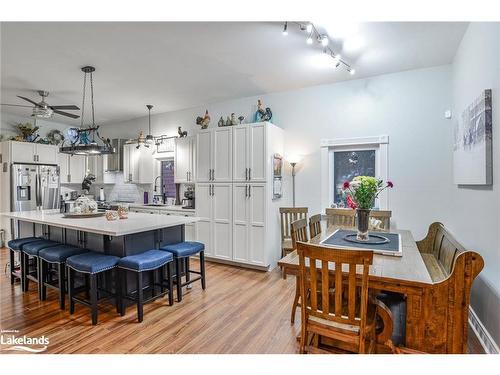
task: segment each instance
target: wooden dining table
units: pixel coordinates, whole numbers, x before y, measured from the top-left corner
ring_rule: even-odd
[[[409,230],[391,230],[390,233],[399,233],[402,244],[402,256],[397,256],[374,254],[373,261],[369,273],[369,288],[373,290],[395,292],[406,296],[406,328],[405,347],[412,349],[424,351],[425,324],[423,301],[426,291],[432,287],[433,283],[431,276],[418,249],[412,234]],[[285,274],[292,275],[297,275],[299,271],[299,259],[296,249],[278,261],[278,265],[282,267]],[[319,244],[338,229],[350,229],[337,226],[326,227],[326,223],[322,223],[322,232],[308,242],[315,244]],[[333,264],[329,265],[333,270]]]

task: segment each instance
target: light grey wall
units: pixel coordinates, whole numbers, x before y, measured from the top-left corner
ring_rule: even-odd
[[[241,113],[251,122],[256,108],[257,98],[261,98],[266,106],[270,106],[274,114],[273,122],[285,130],[285,156],[292,154],[303,154],[304,158],[298,168],[297,177],[297,205],[309,206],[311,213],[323,211],[320,199],[320,138],[362,137],[385,134],[390,136],[389,153],[389,175],[396,185],[389,195],[390,207],[393,211],[394,221],[398,227],[411,229],[417,238],[424,236],[429,223],[436,220],[445,220],[444,213],[450,210],[451,174],[451,122],[444,119],[444,111],[451,108],[451,73],[449,65],[434,68],[410,71],[329,85],[324,85],[291,91],[238,99],[185,110],[153,115],[152,120],[153,133],[175,135],[178,125],[193,134],[199,129],[195,124],[196,116],[201,115],[208,109],[212,119],[210,126],[215,126],[221,114],[225,118],[234,111],[238,117]],[[112,137],[119,136],[136,137],[139,130],[147,131],[147,116],[135,120],[102,126],[102,134]]]
[[[451,193],[455,208],[446,223],[466,247],[478,251],[485,260],[485,268],[473,286],[472,305],[478,316],[496,342],[500,345],[500,178],[500,23],[471,23],[468,28],[458,49],[452,66],[453,98],[454,116],[456,120],[464,108],[469,104],[485,89],[492,89],[493,127],[493,187],[459,187],[454,185]]]

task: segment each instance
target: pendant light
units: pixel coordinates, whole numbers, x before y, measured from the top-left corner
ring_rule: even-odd
[[[80,128],[69,128],[69,137],[70,146],[64,146],[60,148],[60,152],[72,155],[90,155],[113,154],[115,151],[111,145],[110,140],[101,138],[98,131],[99,126],[95,124],[94,96],[93,77],[94,67],[90,66],[86,66],[81,69],[84,73],[81,121]],[[85,102],[86,92],[87,75],[89,76],[90,84],[91,115],[92,119],[92,124],[84,127]]]
[[[146,142],[154,143],[154,138],[152,134],[151,133],[151,110],[153,107],[154,106],[149,104],[145,106],[147,107],[149,113],[148,116],[149,129],[148,133],[146,137]]]

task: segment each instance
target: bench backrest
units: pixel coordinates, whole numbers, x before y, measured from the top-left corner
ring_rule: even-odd
[[[480,254],[465,249],[442,224],[437,222],[430,225],[427,236],[422,240],[417,242],[417,246],[423,257],[430,257],[441,271],[441,277],[435,277],[429,266],[432,262],[425,262],[434,281],[433,285],[423,296],[423,309],[425,313],[426,336],[424,340],[439,353],[466,353],[467,347],[468,319],[468,313],[470,301],[470,292],[473,280],[483,268],[484,262]]]

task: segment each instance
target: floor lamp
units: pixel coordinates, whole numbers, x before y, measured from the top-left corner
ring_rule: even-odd
[[[292,191],[293,203],[293,207],[297,206],[296,205],[295,194],[295,179],[296,173],[295,168],[298,162],[299,164],[301,157],[299,156],[288,157],[288,161],[292,167]]]

